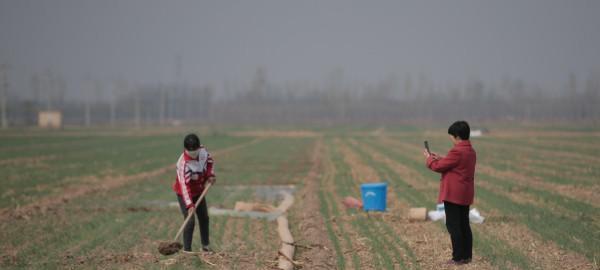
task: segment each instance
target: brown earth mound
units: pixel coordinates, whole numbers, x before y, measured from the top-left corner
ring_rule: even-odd
[[[164,255],[171,255],[179,251],[182,247],[181,243],[175,242],[160,242],[159,245],[158,249],[159,253],[163,254]]]

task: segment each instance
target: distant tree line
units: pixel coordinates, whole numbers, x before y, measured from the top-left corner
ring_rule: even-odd
[[[568,76],[565,84],[559,86],[553,91],[529,84],[519,79],[504,79],[498,84],[487,84],[476,78],[468,80],[464,83],[437,86],[426,76],[420,75],[415,78],[408,75],[404,77],[390,76],[376,83],[358,83],[345,79],[341,70],[335,70],[322,82],[299,82],[273,83],[269,81],[266,70],[258,68],[251,82],[237,83],[226,82],[219,89],[213,85],[192,86],[184,83],[161,83],[137,85],[128,84],[125,80],[118,80],[109,84],[90,80],[82,86],[79,98],[70,98],[66,95],[67,82],[52,72],[31,76],[31,97],[18,96],[18,91],[12,88],[4,67],[0,72],[0,107],[2,114],[2,126],[32,126],[37,124],[37,113],[42,110],[57,110],[63,112],[63,122],[67,125],[91,126],[96,125],[129,126],[199,124],[261,124],[266,125],[325,124],[390,124],[420,121],[447,121],[455,119],[521,121],[590,121],[597,123],[600,118],[600,76],[590,76],[582,83],[572,74]]]

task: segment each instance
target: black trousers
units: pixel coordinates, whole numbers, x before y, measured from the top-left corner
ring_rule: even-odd
[[[204,197],[196,209],[196,215],[201,226],[199,226],[201,242],[203,246],[209,245],[209,217],[208,215],[206,199]],[[184,228],[183,235],[184,251],[191,251],[191,247],[193,235],[195,224],[195,219],[191,219]],[[184,219],[187,218],[188,212],[184,201],[181,195],[177,196],[181,211],[184,217]],[[192,198],[194,203],[198,201],[199,195]]]
[[[469,206],[460,205],[445,201],[444,200],[444,205],[446,217],[446,226],[451,238],[452,248],[452,258],[454,261],[458,261],[472,258],[472,246],[473,240],[469,220]]]

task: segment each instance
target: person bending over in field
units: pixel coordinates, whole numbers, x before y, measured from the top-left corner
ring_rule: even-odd
[[[177,162],[176,167],[177,173],[173,189],[177,195],[178,202],[184,219],[195,211],[198,218],[203,252],[212,252],[209,246],[209,218],[207,208],[206,198],[204,197],[196,209],[195,204],[203,191],[207,182],[214,184],[216,180],[215,174],[213,169],[214,163],[213,159],[204,146],[200,144],[199,138],[194,134],[188,134],[184,139],[184,149]],[[191,252],[191,246],[195,223],[195,219],[191,219],[184,228],[183,234],[184,252]]]
[[[444,202],[446,218],[446,226],[451,238],[452,248],[452,260],[448,261],[449,264],[465,264],[471,262],[472,258],[472,234],[469,222],[469,207],[473,203],[474,195],[474,175],[476,160],[476,153],[469,142],[470,128],[467,122],[463,121],[458,121],[449,126],[448,133],[454,145],[445,157],[440,156],[434,153],[430,154],[427,150],[423,151],[426,158],[426,166],[433,171],[442,173],[439,192],[438,203]]]

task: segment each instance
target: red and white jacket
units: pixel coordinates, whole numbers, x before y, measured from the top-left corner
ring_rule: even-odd
[[[199,150],[199,154],[197,158],[192,158],[184,151],[180,156],[177,162],[176,167],[177,176],[173,185],[173,189],[178,195],[182,196],[187,208],[191,207],[194,203],[192,200],[193,197],[198,196],[203,192],[205,183],[209,177],[214,177],[215,175],[213,169],[214,161],[204,146],[201,146]]]

